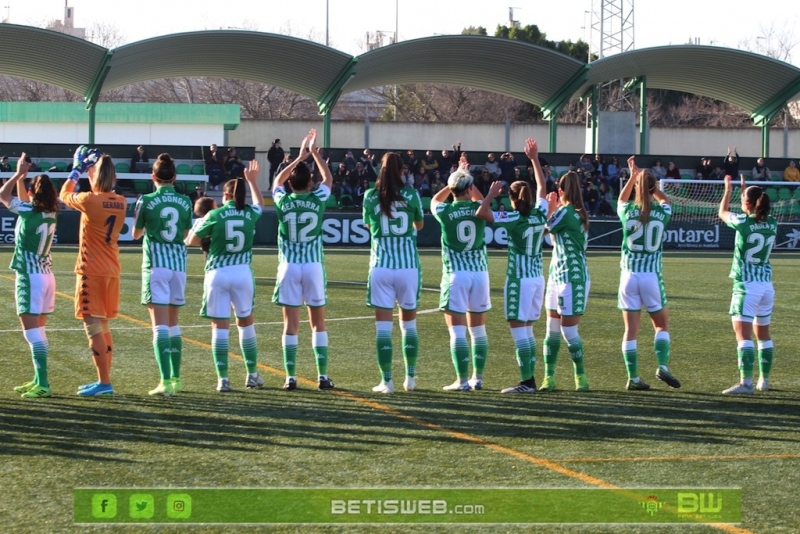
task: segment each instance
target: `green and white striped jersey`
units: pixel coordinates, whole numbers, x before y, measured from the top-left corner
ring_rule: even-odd
[[[508,251],[507,278],[519,278],[538,277],[543,275],[542,244],[547,218],[548,204],[545,199],[540,199],[532,210],[528,217],[524,217],[517,211],[509,211],[503,219],[495,218],[494,226],[506,228],[508,237]]]
[[[588,235],[582,224],[580,216],[576,211],[573,206],[569,205],[560,206],[546,223],[546,229],[550,232],[553,242],[553,249],[551,263],[549,268],[548,283],[574,283],[589,280],[589,275],[585,253],[588,239]]]
[[[209,212],[194,231],[195,235],[201,238],[210,237],[211,241],[204,270],[209,271],[228,266],[246,264],[251,263],[253,238],[255,231],[255,225],[262,212],[261,205],[246,205],[244,210],[236,210],[235,200],[230,200],[224,205]]]
[[[419,195],[416,189],[405,187],[400,192],[405,201],[397,201],[393,203],[391,218],[381,211],[379,193],[377,189],[370,189],[364,194],[363,211],[362,215],[364,223],[370,227],[371,240],[370,268],[375,267],[397,269],[420,268],[416,239],[417,233],[413,223],[424,220]]]
[[[145,230],[143,245],[143,269],[164,268],[179,272],[186,272],[187,254],[184,242],[185,232],[192,227],[192,207],[189,197],[176,192],[173,186],[161,186],[154,192],[142,196],[137,202],[135,210],[135,228]]]
[[[768,216],[766,221],[760,222],[753,217],[745,214],[732,214],[726,224],[736,231],[734,257],[729,277],[735,280],[743,282],[772,282],[772,270],[769,259],[777,234],[777,222],[774,217]]]
[[[441,235],[443,270],[446,274],[458,271],[488,271],[488,260],[484,237],[486,221],[474,215],[481,203],[468,200],[437,204],[433,214],[441,226]]]
[[[640,211],[634,202],[618,202],[617,211],[621,221],[623,233],[620,268],[625,272],[641,273],[646,272],[660,273],[662,269],[662,250],[665,237],[665,231],[672,214],[670,205],[652,201],[649,220],[644,227],[639,221]]]
[[[51,272],[52,262],[50,252],[56,229],[56,212],[49,212],[37,211],[31,203],[21,201],[17,198],[13,198],[9,206],[9,210],[18,216],[15,228],[15,246],[10,268],[18,273],[33,274],[43,274]]]
[[[284,188],[278,186],[273,195],[279,223],[278,234],[279,263],[297,263],[301,264],[322,262],[324,260],[322,232],[323,216],[326,203],[331,193],[329,188],[321,183],[316,190],[301,194],[293,193],[287,194]]]

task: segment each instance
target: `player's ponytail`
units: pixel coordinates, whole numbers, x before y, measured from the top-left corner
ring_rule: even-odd
[[[31,186],[31,203],[36,211],[43,212],[57,212],[59,209],[58,195],[52,182],[47,174],[41,174],[33,179]]]
[[[589,227],[588,213],[586,212],[581,191],[580,180],[574,171],[569,171],[559,179],[558,186],[562,193],[563,202],[572,206],[579,216],[584,230],[588,231]]]
[[[512,183],[509,189],[510,198],[513,203],[515,210],[519,212],[522,216],[527,218],[530,214],[533,208],[533,194],[529,183],[519,180]]]
[[[176,178],[176,169],[175,162],[168,153],[163,153],[158,156],[156,163],[154,163],[152,173],[158,183],[165,184],[173,182]]]
[[[242,178],[235,178],[226,182],[223,188],[223,192],[234,199],[236,209],[240,211],[244,210],[246,206],[246,187]]]
[[[114,186],[116,181],[116,173],[115,166],[111,157],[104,153],[99,159],[94,167],[94,174],[95,174],[92,186],[95,191],[99,193],[106,192],[112,192]]]
[[[393,203],[403,201],[403,198],[400,191],[403,186],[401,175],[402,167],[402,160],[398,154],[391,152],[387,152],[383,156],[379,173],[376,184],[379,194],[379,204],[382,213],[392,219],[392,209]]]
[[[653,198],[653,193],[657,185],[654,177],[649,171],[645,170],[640,172],[636,182],[635,193],[635,204],[639,210],[639,220],[643,227],[649,222]]]
[[[745,191],[745,198],[746,204],[754,215],[757,221],[761,222],[766,221],[770,211],[770,199],[765,190],[758,186],[750,186]]]

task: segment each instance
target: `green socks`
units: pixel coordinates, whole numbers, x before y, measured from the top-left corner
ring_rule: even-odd
[[[254,324],[244,327],[237,327],[238,329],[240,347],[248,373],[253,374],[257,373],[257,358],[258,352],[255,328]]]
[[[753,372],[755,360],[755,347],[752,340],[747,340],[738,342],[737,352],[738,360],[738,365],[741,380],[746,383],[752,381]]]
[[[321,376],[327,377],[328,359],[328,336],[326,331],[314,333],[312,340],[313,350],[315,355],[318,375]]]
[[[627,371],[628,379],[639,378],[638,369],[638,359],[637,340],[622,341],[622,352]]]
[[[486,333],[485,325],[470,327],[469,330],[472,346],[473,375],[479,378],[483,376],[487,361],[488,351],[488,339]]]
[[[545,376],[554,376],[559,352],[561,344],[561,332],[560,319],[548,317],[546,335],[544,342],[543,353],[543,357],[545,365]]]
[[[216,368],[218,378],[228,378],[228,361],[229,339],[229,329],[224,329],[212,328],[212,354]]]
[[[450,335],[450,347],[453,364],[458,377],[462,382],[467,380],[469,368],[470,351],[466,336],[467,326],[452,326],[448,328]]]
[[[170,358],[171,362],[171,378],[180,378],[180,370],[182,358],[182,337],[180,328],[178,325],[169,327],[169,331],[171,352]]]
[[[376,321],[376,346],[377,360],[381,375],[382,382],[389,382],[392,378],[392,370],[393,350],[392,337],[393,321]]]
[[[585,374],[584,363],[584,357],[582,340],[578,332],[578,326],[562,326],[561,330],[568,345],[568,349],[573,362],[574,372],[576,376]]]
[[[406,370],[406,375],[410,377],[415,377],[418,357],[419,341],[416,326],[416,320],[410,321],[401,321],[400,326],[402,337],[403,349],[403,353]]]
[[[515,344],[515,354],[520,373],[521,381],[525,382],[533,377],[532,347],[529,337],[529,328],[524,326],[522,327],[511,328],[511,334]]]
[[[283,359],[285,372],[288,377],[296,377],[296,360],[298,340],[298,335],[282,335]]]
[[[167,325],[157,325],[153,327],[153,346],[155,357],[159,370],[161,381],[169,380],[171,371],[171,348],[169,328]]]
[[[658,365],[666,367],[668,365],[670,354],[670,337],[668,332],[664,331],[660,331],[655,334],[654,347]]]
[[[773,350],[774,345],[772,340],[758,341],[758,356],[760,377],[763,378],[768,379],[770,374],[773,362]]]
[[[45,388],[50,388],[49,384],[47,368],[48,350],[47,340],[44,336],[44,327],[38,327],[27,330],[23,330],[23,334],[30,347],[35,374],[34,380],[38,386]]]

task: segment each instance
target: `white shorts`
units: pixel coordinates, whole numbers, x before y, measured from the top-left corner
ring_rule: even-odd
[[[273,296],[273,302],[282,306],[300,306],[304,304],[310,307],[318,307],[325,306],[327,302],[326,293],[326,273],[322,263],[317,262],[308,264],[286,263],[279,263],[276,284]]]
[[[773,308],[775,291],[771,282],[743,282],[735,281],[729,314],[737,319],[744,322],[751,322],[754,318],[767,317],[771,315]]]
[[[252,314],[254,301],[254,280],[250,265],[240,265],[227,266],[206,272],[204,280],[204,286],[203,303],[201,311],[201,316],[212,319],[229,319],[232,306],[236,318],[247,318]]]
[[[185,302],[186,273],[175,271],[165,268],[153,268],[149,270],[143,270],[142,277],[142,304],[183,306]]]
[[[590,280],[581,282],[556,284],[548,281],[546,295],[546,310],[557,312],[560,316],[570,316],[583,315],[588,301],[588,297],[590,289]]]
[[[448,274],[444,274],[441,281],[439,310],[465,314],[466,312],[482,313],[491,309],[490,288],[488,271],[458,271]]]
[[[623,311],[638,312],[643,308],[649,313],[656,313],[667,306],[667,302],[663,279],[660,273],[647,272],[639,273],[623,272],[621,274],[618,295],[618,308]]]
[[[412,311],[417,309],[420,295],[420,270],[416,268],[398,269],[393,269],[381,267],[374,267],[369,271],[368,282],[367,305],[371,307],[394,310],[395,302],[402,310]]]
[[[505,284],[504,293],[505,315],[507,321],[529,322],[538,320],[540,316],[543,301],[545,284],[544,277],[540,276],[538,277],[514,278],[507,278]]]
[[[16,274],[15,289],[16,294],[17,314],[20,315],[26,314],[33,315],[51,314],[54,310],[55,300],[55,279],[52,273],[18,273]]]

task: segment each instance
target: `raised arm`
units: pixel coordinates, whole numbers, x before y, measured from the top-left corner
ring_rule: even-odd
[[[310,135],[304,138],[301,144],[300,150],[297,158],[291,162],[278,173],[275,176],[273,182],[273,194],[290,176],[292,171],[297,165],[297,164],[306,159],[310,156],[308,149]]]
[[[529,158],[534,169],[534,173],[537,189],[537,198],[545,198],[546,194],[546,180],[544,176],[543,170],[539,161],[538,152],[538,145],[536,141],[529,138],[526,142],[524,149],[525,154]]]
[[[718,215],[723,222],[727,223],[729,220],[732,213],[729,211],[730,203],[730,199],[732,191],[732,175],[726,175],[724,179],[724,191],[719,206]],[[745,179],[743,174],[740,174],[741,190],[745,191]]]
[[[13,199],[12,194],[13,187],[18,187],[18,198],[22,201],[29,201],[28,195],[24,187],[24,180],[31,165],[25,160],[26,154],[22,153],[19,159],[16,172],[0,189],[0,201],[8,207]],[[22,184],[21,188],[23,191],[25,196],[20,196],[18,184]]]
[[[628,164],[631,171],[631,176],[624,186],[619,195],[618,202],[627,202],[630,198],[634,187],[642,171],[636,166],[635,157],[631,156],[628,160]]]
[[[244,177],[248,184],[254,204],[262,208],[264,205],[264,198],[257,181],[260,168],[257,160],[255,158],[249,162],[249,166],[244,171]]]
[[[476,216],[490,223],[494,222],[494,216],[491,210],[491,201],[502,191],[503,185],[499,180],[492,183],[491,187],[481,205],[475,213]]]
[[[430,210],[433,212],[436,210],[436,206],[441,203],[445,202],[449,196],[451,192],[449,187],[444,187],[434,195],[431,200]]]
[[[317,172],[321,173],[323,178],[322,183],[330,189],[332,186],[333,176],[327,163],[321,156],[319,147],[316,144],[317,133],[315,129],[312,129],[309,134],[309,148],[312,156],[316,164]]]

